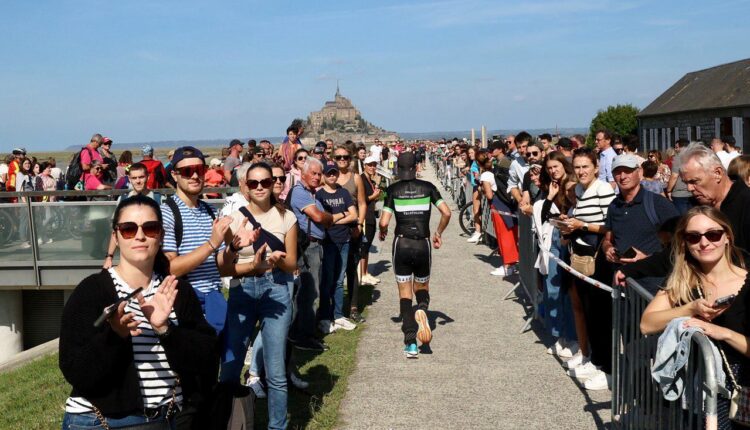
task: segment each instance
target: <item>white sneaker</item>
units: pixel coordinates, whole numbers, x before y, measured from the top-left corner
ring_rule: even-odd
[[[562,340],[558,339],[553,345],[548,348],[547,348],[546,352],[551,355],[555,355],[560,356],[560,354],[565,348],[565,347]]]
[[[261,381],[258,376],[250,375],[247,380],[245,385],[253,390],[257,398],[266,398],[267,396]]]
[[[506,276],[506,270],[504,266],[500,266],[494,270],[490,272],[491,275],[496,276]]]
[[[332,321],[328,320],[321,320],[318,325],[320,331],[324,334],[329,334],[334,332],[338,328]]]
[[[355,324],[344,317],[343,317],[336,319],[334,323],[335,325],[335,329],[341,329],[349,331],[353,330],[356,328],[356,324]]]
[[[558,357],[563,358],[572,358],[579,350],[577,342],[573,342],[566,345],[560,345],[562,346],[557,352]]]
[[[584,382],[584,388],[593,391],[606,390],[610,389],[611,383],[611,375],[607,374],[600,370],[599,372]]]
[[[478,243],[481,237],[481,233],[479,232],[475,232],[467,241],[467,242],[472,243]]]
[[[562,363],[563,368],[569,369],[573,369],[578,367],[588,362],[589,362],[589,357],[584,356],[580,351],[571,358],[571,359],[567,361]]]
[[[367,280],[375,285],[379,284],[381,281],[380,279],[368,273],[365,276]]]
[[[594,365],[590,361],[573,369],[570,369],[566,372],[569,376],[574,377],[580,380],[586,380],[592,377],[601,372],[598,367]]]
[[[308,382],[303,380],[299,377],[293,372],[290,372],[289,380],[294,387],[298,389],[303,390],[307,389],[309,387],[309,383]]]
[[[20,245],[21,250],[22,249],[27,249],[31,248],[31,244],[29,242],[25,242]]]

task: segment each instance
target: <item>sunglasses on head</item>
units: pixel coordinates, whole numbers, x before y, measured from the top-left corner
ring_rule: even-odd
[[[204,176],[207,170],[206,165],[200,164],[198,165],[194,165],[176,168],[175,169],[181,177],[186,178],[191,178],[196,172],[199,178]]]
[[[274,181],[278,181],[282,183],[285,183],[286,179],[286,176],[282,175],[283,176],[274,176],[272,177]]]
[[[335,155],[334,158],[337,161],[341,161],[343,160],[348,161],[352,158],[348,155]]]
[[[162,225],[157,221],[148,221],[140,225],[134,222],[127,222],[119,223],[115,226],[115,230],[119,231],[121,235],[124,239],[131,239],[136,236],[139,228],[143,230],[144,235],[150,238],[158,238],[162,232]]]
[[[684,235],[685,240],[690,244],[695,244],[699,243],[704,236],[710,242],[719,242],[725,233],[725,230],[710,230],[703,233],[693,232],[686,232]]]
[[[271,187],[275,181],[273,178],[266,178],[262,180],[257,180],[251,179],[246,181],[246,183],[249,189],[253,190],[257,189],[259,184],[260,184],[262,188],[267,189]]]

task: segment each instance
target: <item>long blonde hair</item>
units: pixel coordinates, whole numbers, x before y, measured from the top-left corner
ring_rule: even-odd
[[[703,285],[705,278],[699,263],[688,251],[688,245],[685,239],[686,228],[690,220],[696,216],[703,215],[720,225],[727,237],[728,241],[724,251],[724,257],[731,266],[735,262],[744,269],[745,265],[741,251],[734,244],[734,235],[728,219],[725,215],[713,207],[705,206],[698,206],[691,209],[679,220],[675,231],[671,255],[674,266],[672,271],[666,282],[664,290],[673,306],[683,305],[697,299],[695,292],[701,287],[704,296],[706,296]]]

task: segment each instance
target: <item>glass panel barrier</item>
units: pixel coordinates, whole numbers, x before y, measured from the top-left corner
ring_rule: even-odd
[[[68,202],[32,203],[32,210],[38,246],[38,260],[43,261],[74,261],[91,260],[102,261],[106,253],[111,231],[111,221],[117,202],[112,201],[96,202]]]
[[[0,262],[33,262],[33,253],[30,242],[31,233],[27,205],[22,203],[4,203],[0,205]]]

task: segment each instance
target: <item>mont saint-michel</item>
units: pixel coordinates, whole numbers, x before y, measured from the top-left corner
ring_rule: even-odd
[[[318,111],[311,112],[307,117],[305,137],[302,142],[307,145],[330,138],[335,142],[343,142],[347,140],[351,140],[357,143],[372,143],[376,138],[385,141],[394,141],[400,138],[397,133],[383,129],[365,120],[361,113],[353,104],[350,99],[342,95],[338,86],[333,101],[326,101],[322,108]]]

